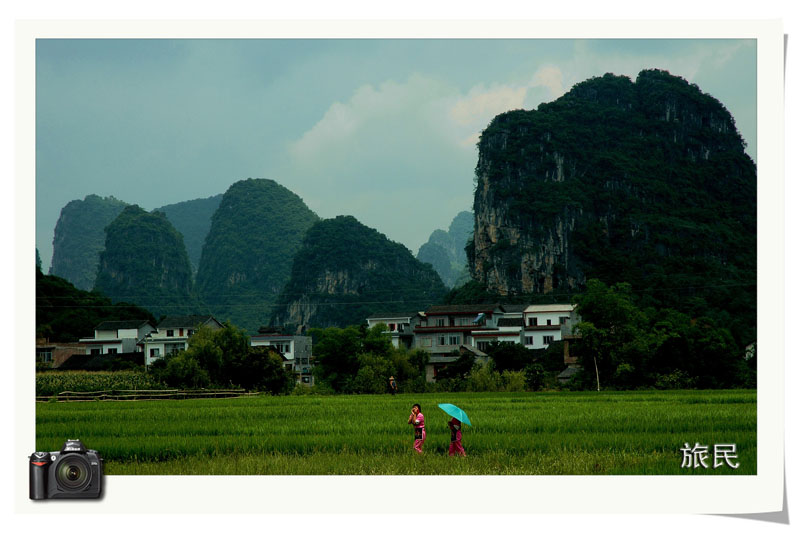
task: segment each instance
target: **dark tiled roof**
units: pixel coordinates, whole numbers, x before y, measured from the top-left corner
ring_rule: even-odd
[[[498,327],[524,327],[524,320],[521,318],[499,318],[498,321]]]
[[[557,376],[558,379],[561,379],[570,378],[580,370],[578,367],[568,367]]]
[[[503,311],[503,307],[498,304],[470,304],[466,305],[439,305],[431,306],[426,310],[425,314],[437,314],[460,313],[493,313],[498,307]]]
[[[158,325],[158,329],[166,328],[185,327],[191,328],[192,327],[196,327],[214,318],[210,315],[187,315],[185,316],[176,316],[164,318]]]
[[[96,326],[94,329],[101,331],[115,331],[119,329],[136,329],[148,323],[148,321],[139,319],[141,320],[113,321],[105,321]]]
[[[413,312],[399,313],[395,312],[391,313],[378,313],[370,315],[368,319],[393,318],[410,318],[418,314],[418,312],[414,311]]]
[[[503,308],[506,313],[522,313],[528,306],[528,304],[503,304]]]

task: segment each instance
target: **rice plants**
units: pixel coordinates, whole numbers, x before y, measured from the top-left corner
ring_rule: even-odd
[[[474,393],[402,395],[308,396],[266,396],[230,399],[208,399],[129,402],[37,403],[37,449],[57,450],[66,438],[79,438],[105,456],[107,474],[589,474],[673,474],[677,475],[756,474],[756,391],[637,391],[633,392]],[[736,443],[740,468],[681,469],[681,448],[687,443],[715,444]],[[448,416],[435,405],[454,402],[468,412],[474,426],[463,429],[467,458],[446,457],[449,443]],[[412,430],[406,423],[412,402],[422,404],[428,434],[423,457],[412,453]]]

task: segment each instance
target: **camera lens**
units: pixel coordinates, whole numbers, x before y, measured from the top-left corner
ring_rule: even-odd
[[[87,461],[84,457],[77,455],[69,454],[60,461],[56,468],[56,478],[57,482],[62,489],[70,491],[79,491],[85,488],[88,484],[90,480],[90,467]]]

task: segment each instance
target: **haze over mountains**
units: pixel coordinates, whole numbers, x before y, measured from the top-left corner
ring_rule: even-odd
[[[294,193],[270,179],[249,179],[235,183],[225,194],[158,208],[167,216],[152,218],[139,209],[127,211],[125,225],[114,221],[127,206],[120,200],[92,195],[65,205],[55,231],[52,272],[86,288],[98,287],[121,296],[136,296],[138,303],[155,313],[144,299],[168,286],[187,302],[252,331],[272,321],[282,325],[342,325],[357,323],[374,310],[422,310],[465,280],[463,267],[468,263],[470,282],[463,289],[469,298],[491,300],[545,296],[567,301],[593,277],[608,283],[626,281],[652,305],[674,307],[695,316],[709,313],[737,330],[738,341],[755,338],[756,173],[731,116],[718,100],[665,71],[642,71],[636,80],[611,74],[579,83],[561,98],[529,111],[509,111],[494,118],[480,137],[473,211],[459,213],[447,230],[435,230],[414,259],[410,251],[349,216],[322,220]],[[121,231],[117,226],[138,227],[154,230],[152,237],[142,238]],[[122,250],[133,258],[124,264]],[[127,268],[142,270],[133,278]]]

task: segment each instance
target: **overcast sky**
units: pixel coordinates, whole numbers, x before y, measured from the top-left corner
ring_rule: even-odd
[[[408,247],[415,254],[434,229],[446,229],[457,212],[471,209],[477,138],[494,115],[510,109],[530,109],[561,96],[577,82],[609,72],[634,78],[642,68],[661,68],[680,76],[720,100],[731,112],[754,160],[756,156],[756,42],[747,40],[159,40],[38,40],[36,54],[36,240],[46,272],[50,265],[54,227],[64,204],[91,194],[114,197],[150,210],[164,205],[224,193],[233,182],[251,177],[272,179],[298,194],[321,218],[348,214]]]

